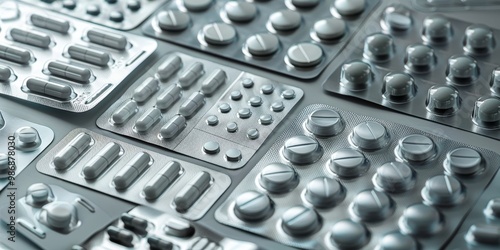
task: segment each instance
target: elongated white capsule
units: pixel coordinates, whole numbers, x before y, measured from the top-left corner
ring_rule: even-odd
[[[126,166],[125,166],[114,176],[113,181],[114,185],[117,190],[121,190],[127,188],[136,180],[139,175],[149,167],[149,162],[152,160],[149,154],[141,152],[135,155]]]
[[[84,62],[100,66],[106,66],[110,60],[111,58],[112,57],[108,53],[97,50],[84,47],[77,45],[72,45],[68,47],[68,52],[69,56],[73,59],[79,60]]]
[[[147,100],[153,94],[159,89],[159,84],[158,80],[152,77],[148,77],[134,90],[133,99],[137,102],[143,102]]]
[[[22,64],[27,64],[30,62],[31,58],[31,54],[28,50],[21,48],[14,47],[10,46],[0,45],[0,58],[6,60],[17,63]]]
[[[30,15],[30,20],[34,26],[47,29],[61,33],[65,34],[68,33],[70,27],[70,23],[68,21],[56,18],[50,17],[46,17],[41,15],[35,14]]]
[[[137,112],[138,106],[136,102],[132,100],[129,100],[117,109],[112,115],[111,119],[113,123],[119,125],[124,123],[127,121]]]
[[[203,81],[201,89],[203,94],[209,96],[213,94],[217,88],[219,88],[225,82],[227,77],[225,71],[224,71],[220,69],[217,69],[211,73],[205,81]]]
[[[187,88],[193,84],[202,76],[204,72],[203,68],[203,64],[199,62],[195,62],[181,74],[178,80],[179,81],[179,85],[183,88]]]
[[[157,98],[156,103],[157,108],[162,109],[167,109],[175,102],[180,99],[181,95],[181,88],[176,84],[172,84],[171,86],[166,89],[166,90],[159,94]]]
[[[145,185],[143,191],[146,199],[156,199],[179,177],[181,166],[178,162],[174,161],[170,161]]]
[[[83,167],[82,172],[85,179],[94,179],[101,175],[102,172],[119,156],[120,150],[120,146],[114,142],[110,142],[94,157]]]
[[[67,169],[89,146],[91,142],[91,136],[88,134],[83,132],[78,134],[75,138],[55,156],[53,160],[53,163],[56,169],[61,170]]]
[[[141,116],[138,119],[135,123],[135,127],[136,131],[140,132],[144,132],[150,129],[152,125],[156,123],[161,117],[161,113],[160,109],[152,108],[147,111]]]
[[[190,118],[195,115],[198,110],[203,106],[205,102],[205,98],[203,94],[200,92],[195,92],[183,103],[179,109],[179,113],[187,118]]]
[[[189,182],[187,186],[186,186],[175,196],[174,201],[175,206],[177,211],[183,212],[189,209],[200,197],[210,186],[211,177],[209,173],[205,172],[200,172]]]
[[[50,61],[48,65],[48,69],[51,74],[70,80],[77,81],[83,83],[87,83],[89,82],[92,75],[91,71],[88,69],[76,66],[61,62],[54,61]]]
[[[171,139],[176,137],[186,126],[186,120],[184,116],[180,115],[175,115],[161,128],[160,133],[161,137],[164,139]]]
[[[110,33],[105,31],[94,29],[92,29],[87,32],[87,38],[88,38],[90,42],[108,47],[120,50],[124,50],[127,46],[128,42],[126,37],[122,35]]]
[[[48,81],[35,78],[31,78],[26,81],[26,85],[29,90],[35,93],[40,94],[59,99],[64,100],[70,99],[73,92],[73,89],[69,85],[62,83],[56,83]]]
[[[158,77],[163,80],[167,79],[170,77],[177,71],[181,68],[183,63],[182,62],[181,58],[178,56],[172,56],[168,58],[158,67],[157,72]]]
[[[29,31],[17,28],[14,28],[10,30],[10,34],[13,40],[19,42],[35,46],[42,48],[48,48],[51,43],[51,39],[50,36],[41,32],[35,31]]]

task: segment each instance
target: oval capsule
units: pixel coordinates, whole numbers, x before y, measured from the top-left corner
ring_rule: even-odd
[[[148,168],[151,158],[149,154],[141,152],[135,155],[126,166],[125,166],[115,175],[113,179],[113,183],[116,189],[120,190],[124,189],[128,187],[136,180],[138,176]]]
[[[33,31],[27,31],[22,29],[16,28],[14,28],[10,30],[10,35],[14,41],[20,42],[26,44],[36,46],[42,48],[48,48],[51,43],[51,39],[50,36],[41,32]]]
[[[92,49],[77,45],[72,45],[68,47],[68,53],[71,58],[95,65],[102,66],[106,66],[111,59],[111,57],[109,53],[104,52],[97,50]]]
[[[211,73],[205,81],[203,81],[201,89],[203,94],[208,95],[212,95],[218,87],[219,88],[226,80],[227,77],[226,72],[220,69],[217,69]]]
[[[148,77],[134,90],[133,99],[138,102],[143,102],[147,100],[153,94],[159,89],[159,81],[152,77]]]
[[[143,191],[146,199],[150,199],[151,200],[156,199],[179,177],[181,169],[181,164],[175,161],[170,161],[144,186]]]
[[[187,88],[196,82],[203,74],[204,73],[203,64],[199,62],[195,62],[181,74],[178,80],[179,81],[179,85],[183,88]]]
[[[48,29],[54,31],[65,34],[69,31],[70,27],[70,23],[68,21],[56,18],[50,17],[46,17],[41,15],[35,14],[30,15],[30,20],[33,25],[37,27]]]
[[[32,92],[50,97],[53,97],[59,99],[66,100],[70,99],[70,98],[73,93],[73,89],[69,85],[62,83],[56,83],[48,81],[35,78],[29,78],[26,82],[26,87]]]
[[[90,145],[92,139],[90,135],[86,133],[82,132],[77,135],[73,140],[58,153],[54,157],[52,162],[56,169],[63,170],[69,167],[71,163],[73,163]]]
[[[129,100],[124,104],[117,109],[112,115],[111,119],[113,123],[119,125],[124,123],[130,119],[137,111],[138,110],[138,106],[136,102],[132,100]]]
[[[31,53],[28,50],[21,48],[14,47],[10,46],[0,45],[0,58],[3,59],[13,62],[23,64],[28,64],[30,61],[32,57]]]
[[[200,172],[175,196],[174,201],[175,206],[177,211],[183,212],[189,209],[201,196],[210,186],[211,177],[209,173],[205,172]]]
[[[49,61],[47,68],[50,73],[56,76],[57,76],[70,80],[77,81],[83,83],[87,83],[89,82],[92,75],[92,72],[88,69],[72,65],[65,63],[55,61],[51,61],[50,63]]]
[[[150,129],[152,125],[156,123],[161,117],[161,113],[160,109],[152,108],[147,111],[140,117],[138,119],[135,123],[135,129],[139,132],[144,132]]]
[[[128,42],[126,37],[122,35],[110,33],[108,32],[95,29],[92,29],[87,32],[87,37],[90,42],[112,48],[120,50],[124,50],[127,46]]]
[[[166,139],[172,139],[176,137],[186,126],[186,119],[184,116],[180,115],[175,115],[161,128],[160,133],[161,138]]]
[[[133,241],[134,237],[132,232],[126,229],[119,228],[114,226],[109,226],[107,229],[107,233],[109,237],[112,241],[127,247],[133,247]]]
[[[181,68],[183,63],[182,62],[181,58],[178,56],[172,56],[168,58],[158,67],[157,72],[158,77],[163,80],[167,79],[170,77],[177,71]]]
[[[114,142],[110,142],[95,156],[83,167],[82,172],[85,179],[94,179],[101,175],[102,172],[119,156],[120,152],[120,146]]]
[[[181,98],[181,88],[176,84],[172,84],[171,86],[166,89],[166,90],[159,94],[157,98],[156,103],[157,108],[162,109],[167,109],[174,103]]]
[[[12,75],[12,74],[11,70],[7,67],[3,66],[0,65],[0,81],[1,81],[5,82],[9,80]]]
[[[198,110],[203,106],[205,102],[205,98],[203,94],[200,92],[195,92],[183,103],[179,109],[179,113],[187,118],[189,118],[195,115]]]

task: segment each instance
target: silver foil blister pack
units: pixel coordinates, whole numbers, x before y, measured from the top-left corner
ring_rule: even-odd
[[[363,0],[357,1],[300,1],[292,0],[274,1],[180,0],[175,0],[163,7],[143,27],[143,31],[147,35],[226,58],[234,60],[265,69],[303,79],[311,79],[319,75],[334,57],[339,53],[369,15],[378,3],[378,0],[368,1]]]
[[[327,105],[315,104],[305,108],[289,125],[269,150],[215,213],[216,220],[221,223],[263,236],[294,247],[309,249],[384,249],[389,246],[399,245],[404,249],[422,249],[442,247],[453,234],[465,216],[498,170],[500,156],[490,151],[458,143],[442,135],[435,135],[402,125],[363,116]]]
[[[129,30],[135,28],[160,6],[167,1],[161,0],[89,0],[85,1],[69,0],[21,0],[27,3],[51,10],[66,14],[66,15],[109,27],[122,30]]]
[[[112,196],[165,211],[192,220],[197,220],[203,216],[229,186],[231,181],[228,176],[219,172],[157,153],[83,129],[77,129],[72,131],[37,163],[38,171]]]
[[[208,238],[196,227],[189,222],[176,216],[143,206],[138,206],[126,213],[122,214],[119,220],[115,221],[103,231],[99,232],[81,246],[85,249],[99,249],[103,250],[108,249],[174,249],[178,250],[197,249],[210,249],[214,250],[231,249],[247,249],[245,250],[259,249],[255,244],[247,242],[239,241],[224,237],[216,237]]]
[[[245,72],[179,53],[172,53],[163,57],[154,64],[149,71],[140,78],[105,112],[97,119],[97,124],[100,128],[138,139],[230,169],[242,168],[274,129],[287,115],[303,96],[301,89],[280,83]]]
[[[8,225],[13,221],[16,223],[13,228],[43,249],[71,249],[72,246],[83,242],[88,238],[96,231],[101,229],[114,220],[113,216],[108,215],[96,204],[86,198],[55,185],[48,185],[44,183],[34,183],[27,188],[25,196],[17,200],[15,214],[8,214],[8,206],[2,208],[1,219]],[[14,220],[10,217],[13,216]]]
[[[157,44],[154,40],[130,34],[122,33],[94,25],[59,14],[11,1],[0,3],[0,10],[5,13],[2,17],[2,28],[0,32],[0,94],[9,96],[59,109],[75,112],[83,112],[91,109],[101,101],[155,51]]]
[[[380,24],[379,30],[373,30],[354,51],[346,62],[333,73],[324,85],[324,89],[328,91],[356,97],[405,113],[455,127],[494,138],[500,138],[500,68],[495,58],[500,57],[500,51],[497,47],[495,39],[500,38],[500,32],[481,24],[473,24],[437,15],[423,13],[409,9],[403,5],[394,5],[386,8],[379,20]]]
[[[0,142],[4,143],[4,145],[0,151],[0,191],[11,184],[11,188],[15,188],[16,182],[14,178],[25,168],[51,143],[54,138],[54,133],[50,128],[31,122],[25,120],[6,112],[0,110]]]
[[[439,0],[412,0],[414,6],[425,11],[455,11],[459,10],[482,9],[487,9],[496,8],[500,7],[500,0],[445,0],[447,1]]]

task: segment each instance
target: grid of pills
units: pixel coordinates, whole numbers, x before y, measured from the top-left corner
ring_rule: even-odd
[[[226,175],[213,170],[153,152],[83,129],[76,129],[71,132],[37,163],[38,171],[115,197],[152,207],[192,220],[200,219],[210,208],[229,186],[231,182],[230,178]]]
[[[50,185],[43,183],[34,183],[27,188],[25,195],[17,201],[17,207],[15,215],[15,229],[43,249],[70,249],[75,244],[81,243],[91,236],[95,232],[111,222],[114,218],[105,213],[100,207],[86,198],[74,193],[69,192],[63,188],[55,185]],[[1,213],[0,218],[8,225],[12,221],[9,214],[5,213]],[[6,212],[8,207],[2,207]]]
[[[135,69],[153,53],[157,46],[155,40],[134,35],[117,32],[58,14],[15,2],[9,1],[0,3],[0,9],[7,14],[2,15],[2,28],[0,32],[0,94],[7,95],[24,100],[48,106],[73,112],[84,112],[94,107],[125,79]]]
[[[106,26],[111,28],[123,30],[129,30],[135,28],[154,12],[158,7],[166,3],[166,0],[89,0],[85,1],[71,0],[20,0],[30,4],[31,4],[76,18],[82,19],[87,21]]]
[[[255,75],[179,53],[171,53],[158,60],[147,73],[140,78],[105,112],[97,119],[97,124],[100,128],[135,138],[230,169],[241,168],[247,162],[269,135],[279,124],[304,95],[301,89],[272,81]]]
[[[403,5],[393,5],[385,9],[380,21],[381,30],[368,35],[345,63],[335,71],[324,85],[324,89],[328,91],[356,97],[396,110],[412,115],[495,138],[500,138],[500,68],[496,59],[500,56],[495,40],[500,37],[500,32],[481,24],[472,24],[438,15],[430,15],[411,10]]]
[[[110,225],[103,231],[99,232],[77,249],[118,249],[122,248],[127,249],[131,248],[138,249],[171,249],[186,250],[190,249],[211,250],[234,249],[256,250],[258,248],[255,244],[231,239],[218,237],[208,238],[193,225],[190,222],[177,217],[148,207],[139,206],[126,213],[122,214],[119,219]]]
[[[498,169],[499,155],[487,150],[472,147],[412,128],[355,114],[322,104],[316,104],[307,107],[298,115],[285,131],[215,213],[216,220],[221,223],[254,233],[294,247],[309,249],[385,249],[394,244],[402,249],[441,248],[453,234],[463,218],[479,197],[475,195],[482,192]]]
[[[343,48],[377,4],[378,0],[367,1],[363,0],[349,1],[345,0],[325,1],[305,1],[295,0],[273,1],[180,0],[172,1],[155,14],[143,27],[143,31],[147,35],[188,47],[245,63],[265,69],[303,79],[311,79],[319,75],[328,64]]]
[[[4,145],[0,151],[0,191],[6,187],[15,187],[16,182],[15,177],[25,168],[51,143],[54,138],[54,133],[50,128],[24,120],[9,113],[0,110],[0,142],[4,143]]]

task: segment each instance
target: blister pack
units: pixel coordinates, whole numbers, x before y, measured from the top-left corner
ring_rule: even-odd
[[[116,29],[125,30],[129,30],[135,28],[154,12],[157,8],[165,3],[165,0],[88,0],[84,1],[72,0],[20,0],[34,5],[50,10],[65,14],[75,18],[81,19]]]
[[[434,135],[402,125],[363,116],[322,104],[315,104],[307,107],[299,114],[263,157],[215,213],[216,221],[295,247],[309,249],[386,249],[396,245],[401,249],[435,249],[443,246],[451,236],[499,168],[500,156],[490,151],[462,144],[441,136]]]
[[[0,2],[2,27],[0,31],[0,94],[9,96],[59,109],[75,112],[84,112],[94,107],[125,79],[134,70],[153,53],[157,46],[155,40],[135,35],[122,33],[94,25],[59,14],[11,1]]]
[[[500,7],[500,0],[412,0],[414,6],[420,9],[427,11],[438,11],[463,10],[478,9],[476,8],[483,9],[487,9],[496,8]]]
[[[211,250],[234,249],[257,250],[257,245],[248,242],[238,241],[225,237],[218,236],[207,238],[202,229],[191,224],[190,222],[169,214],[147,207],[139,206],[134,208],[130,211],[121,215],[120,219],[114,222],[106,228],[106,230],[98,233],[82,245],[82,249],[99,249],[103,250],[126,249],[143,249],[164,250],[171,249],[175,250],[202,249]]]
[[[83,129],[74,129],[37,163],[38,171],[115,197],[151,207],[192,220],[197,220],[203,216],[229,186],[231,181],[228,176],[219,172],[157,153]]]
[[[496,46],[495,38],[500,38],[500,32],[481,24],[474,24],[452,19],[439,15],[431,15],[408,9],[403,5],[396,5],[386,8],[380,20],[380,29],[367,36],[345,63],[334,72],[324,85],[324,89],[331,92],[357,97],[398,111],[494,138],[500,139],[500,69],[496,58],[500,58],[500,51]]]
[[[1,219],[8,226],[9,230],[16,230],[28,238],[42,249],[71,249],[72,246],[83,242],[92,235],[95,231],[100,230],[116,218],[107,214],[97,205],[86,198],[74,193],[69,192],[63,188],[55,185],[48,185],[44,183],[35,183],[28,187],[26,191],[26,195],[17,201],[14,209],[9,208],[9,205],[2,207]],[[12,214],[8,211],[14,211]]]
[[[212,54],[258,67],[302,79],[311,79],[319,75],[329,63],[342,49],[359,28],[378,3],[378,0],[365,0],[349,1],[345,0],[327,1],[312,0],[254,1],[200,0],[176,0],[166,5],[143,26],[143,31],[147,35]]]
[[[0,155],[0,191],[4,189],[7,186],[15,186],[16,182],[15,177],[35,159],[54,139],[54,133],[50,128],[34,123],[22,119],[6,112],[0,110],[0,142],[5,144],[1,146]]]
[[[160,59],[140,78],[104,113],[97,119],[97,124],[100,128],[141,140],[227,168],[234,169],[243,167],[270,134],[293,108],[304,95],[301,89],[280,83],[245,72],[179,53],[171,53]]]

